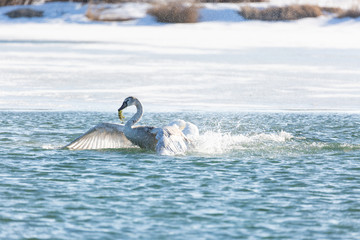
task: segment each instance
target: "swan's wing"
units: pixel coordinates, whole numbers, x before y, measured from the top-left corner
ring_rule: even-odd
[[[185,127],[182,131],[185,136],[190,139],[194,140],[195,138],[199,137],[199,131],[197,126],[189,122],[186,122],[186,126]]]
[[[179,119],[170,123],[169,126],[177,126],[188,139],[193,139],[198,137],[199,135],[199,131],[197,126],[189,122],[183,121],[185,120],[179,120]]]
[[[126,138],[123,132],[124,127],[123,125],[107,123],[100,123],[70,143],[63,147],[73,150],[96,149],[120,148],[128,147],[132,145],[130,141]]]
[[[187,145],[189,141],[179,128],[175,126],[168,126],[163,128],[159,128],[155,129],[157,130],[156,138],[158,141],[156,146],[156,150],[159,154],[163,155],[167,155],[184,154],[185,153],[187,149]]]

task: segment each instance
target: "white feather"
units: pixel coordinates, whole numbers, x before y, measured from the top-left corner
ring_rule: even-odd
[[[132,145],[130,141],[126,138],[123,132],[124,127],[123,125],[108,123],[100,123],[67,145],[63,147],[74,150],[95,149],[120,148],[124,148],[128,147]]]

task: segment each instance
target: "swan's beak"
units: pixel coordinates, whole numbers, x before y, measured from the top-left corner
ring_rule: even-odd
[[[124,102],[120,108],[119,107],[118,111],[121,111],[127,107],[127,103]]]

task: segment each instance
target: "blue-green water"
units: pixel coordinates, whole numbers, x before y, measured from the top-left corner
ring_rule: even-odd
[[[138,148],[94,151],[76,151],[57,149],[99,122],[116,122],[116,113],[76,112],[4,112],[0,113],[0,239],[243,239],[360,239],[360,114],[310,113],[164,113],[156,114],[146,113],[141,123],[160,126],[178,118],[191,121],[200,127],[201,136],[194,150],[184,156],[161,156]]]

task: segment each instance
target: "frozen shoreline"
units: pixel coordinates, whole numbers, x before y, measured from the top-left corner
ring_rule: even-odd
[[[0,91],[0,109],[25,109],[78,110],[113,111],[114,107],[128,95],[137,95],[144,103],[147,111],[264,111],[306,110],[311,111],[359,111],[360,97],[360,71],[358,67],[360,60],[360,34],[353,30],[360,27],[360,20],[333,20],[327,16],[315,19],[305,19],[297,21],[272,23],[255,21],[206,21],[194,24],[158,24],[142,25],[135,22],[115,24],[93,23],[85,24],[54,20],[47,22],[18,22],[0,21],[0,83],[2,87]]]

